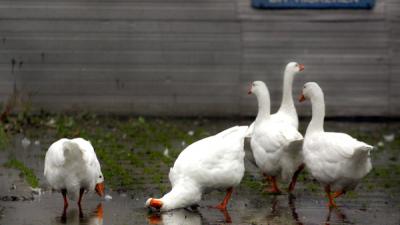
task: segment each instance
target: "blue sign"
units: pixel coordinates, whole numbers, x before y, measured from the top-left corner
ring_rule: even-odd
[[[252,6],[255,8],[279,9],[288,9],[292,8],[307,9],[339,9],[343,8],[356,9],[372,9],[375,3],[375,0],[252,0]]]

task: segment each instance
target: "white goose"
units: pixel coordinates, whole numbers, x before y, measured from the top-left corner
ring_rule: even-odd
[[[373,147],[363,142],[359,141],[344,133],[325,132],[323,126],[324,122],[325,110],[324,95],[318,84],[314,82],[307,82],[304,86],[300,100],[310,99],[312,104],[312,119],[308,126],[304,140],[303,147],[304,160],[308,169],[315,178],[324,186],[329,202],[329,207],[337,207],[333,199],[343,194],[348,190],[354,189],[359,181],[372,169],[369,154]],[[332,196],[331,191],[336,191]]]
[[[64,138],[57,141],[51,145],[46,154],[45,158],[44,175],[51,187],[56,190],[61,191],[64,199],[64,208],[68,207],[67,194],[70,199],[75,200],[78,198],[78,205],[80,205],[84,192],[95,190],[100,196],[104,195],[104,181],[99,162],[94,151],[94,149],[90,142],[81,138],[69,139]]]
[[[292,95],[292,86],[295,75],[299,72],[304,70],[304,65],[296,62],[291,62],[286,65],[284,72],[284,75],[282,97],[281,104],[279,109],[276,113],[271,115],[270,118],[279,122],[286,123],[291,125],[298,129],[298,123],[299,125],[298,117],[294,103]],[[253,132],[254,126],[254,121],[250,126],[246,137],[251,137],[251,133]]]
[[[239,184],[244,174],[244,139],[248,126],[235,126],[217,134],[198,141],[190,145],[180,153],[169,173],[169,178],[172,186],[172,190],[160,199],[150,198],[146,201],[146,207],[152,207],[164,211],[191,206],[199,202],[201,199],[203,192],[214,189],[227,189],[227,193],[224,199],[216,208],[225,210],[233,189],[233,188]]]
[[[280,193],[276,180],[277,176],[280,174],[285,181],[291,177],[293,179],[289,186],[289,193],[293,190],[299,172],[303,169],[302,162],[301,148],[299,146],[304,138],[301,135],[294,126],[271,118],[270,111],[270,98],[268,89],[264,82],[260,81],[253,82],[249,91],[249,94],[253,93],[256,95],[258,103],[258,113],[254,124],[254,128],[250,144],[257,165],[262,172],[265,177],[266,175],[272,186],[271,193]]]

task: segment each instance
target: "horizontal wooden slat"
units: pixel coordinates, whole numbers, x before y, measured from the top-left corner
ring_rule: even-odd
[[[228,97],[221,97],[217,96],[212,98],[206,97],[183,97],[165,96],[129,97],[109,96],[48,96],[44,97],[32,96],[32,101],[39,102],[35,107],[42,108],[51,108],[55,111],[78,111],[85,110],[103,113],[130,113],[130,115],[149,115],[158,116],[161,114],[171,116],[183,116],[204,115],[213,116],[234,115],[238,111],[230,102],[235,99]],[[193,106],[192,101],[200,102],[199,107]],[[59,101],[63,101],[63,104],[59,104]]]
[[[46,82],[62,81],[75,82],[91,82],[100,81],[106,83],[142,82],[143,81],[149,82],[166,83],[184,82],[189,83],[230,83],[239,80],[239,72],[237,71],[224,70],[198,71],[177,71],[143,70],[120,70],[112,71],[112,69],[98,70],[89,69],[73,70],[50,70],[46,71],[40,70],[22,70],[16,69],[14,73],[18,80],[25,82],[42,82],[44,86]],[[10,68],[5,70],[6,71],[0,70],[0,76],[5,76],[12,73]],[[11,77],[5,77],[1,80],[12,82],[15,78],[10,76]]]
[[[141,64],[154,64],[163,63],[180,64],[184,63],[189,64],[230,64],[239,63],[240,59],[239,53],[234,51],[232,52],[223,51],[219,52],[199,51],[194,52],[180,51],[100,51],[94,51],[71,50],[67,51],[53,51],[49,52],[37,51],[0,51],[0,63],[5,63],[9,62],[13,59],[19,59],[25,63],[85,63],[89,64],[98,63],[107,63],[118,64],[122,63]]]
[[[243,32],[293,32],[297,34],[298,32],[317,33],[321,34],[328,33],[333,33],[346,35],[350,33],[356,33],[360,34],[374,32],[383,32],[388,31],[389,28],[387,23],[384,21],[367,21],[369,22],[361,21],[342,21],[338,20],[332,21],[288,21],[282,20],[278,22],[274,21],[246,21],[246,20],[241,23],[241,25]],[[310,14],[313,14],[311,10]]]
[[[66,33],[79,34],[86,33],[105,34],[113,32],[116,34],[131,34],[135,33],[139,34],[158,33],[172,33],[191,34],[193,37],[196,34],[219,33],[223,34],[236,33],[240,33],[240,24],[236,22],[222,21],[214,21],[210,22],[204,21],[169,21],[167,22],[162,20],[154,21],[149,20],[131,21],[127,20],[117,21],[104,20],[94,21],[82,19],[83,20],[24,20],[12,19],[10,20],[4,19],[0,21],[0,30],[2,34],[8,32],[34,32],[43,34],[50,33]]]
[[[120,81],[110,82],[81,82],[71,81],[69,82],[61,80],[57,82],[47,82],[47,85],[43,85],[42,82],[22,82],[21,87],[24,91],[33,92],[38,95],[63,95],[67,96],[76,94],[93,96],[100,95],[132,96],[156,96],[173,95],[186,97],[189,96],[234,96],[236,92],[235,83],[219,84],[212,83],[200,84],[191,84],[175,82],[171,84],[170,83],[138,82],[124,82]]]
[[[163,51],[175,50],[186,51],[225,51],[240,50],[240,42],[236,39],[221,38],[212,40],[199,40],[195,41],[185,40],[166,40],[160,37],[161,38],[139,39],[134,38],[130,39],[97,39],[63,39],[56,40],[53,38],[49,38],[37,40],[38,39],[30,39],[27,46],[27,39],[10,39],[9,37],[2,47],[2,49],[10,51],[15,49],[22,50],[58,51],[62,50],[67,51],[72,51],[75,49],[79,49],[83,51],[93,50],[94,51],[154,51],[158,50]]]
[[[26,19],[72,19],[104,20],[108,19],[113,20],[178,20],[188,19],[195,20],[231,19],[235,17],[235,9],[233,4],[206,2],[205,3],[199,2],[184,3],[184,2],[138,2],[117,2],[119,3],[105,2],[100,3],[92,2],[84,2],[86,3],[64,1],[62,2],[29,3],[27,2],[0,2],[0,19],[17,19],[21,18]]]
[[[331,65],[335,64],[339,65],[348,64],[379,64],[386,63],[388,60],[386,55],[382,55],[378,54],[377,55],[369,54],[371,55],[360,54],[356,55],[356,54],[341,55],[341,54],[334,55],[332,54],[328,55],[324,54],[315,55],[304,55],[299,52],[297,54],[300,61],[306,64],[327,64]],[[252,64],[257,63],[264,63],[266,62],[279,63],[283,62],[289,58],[293,57],[294,54],[276,53],[278,54],[271,55],[261,51],[256,50],[252,51],[246,51],[244,54],[244,63],[248,63]]]

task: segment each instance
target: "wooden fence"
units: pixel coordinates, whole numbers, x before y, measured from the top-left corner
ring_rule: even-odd
[[[305,63],[306,69],[294,82],[294,97],[298,95],[304,82],[313,81],[319,82],[325,92],[328,116],[400,116],[400,0],[377,0],[374,10],[259,10],[250,8],[250,0],[129,0],[7,0],[0,0],[0,100],[4,103],[16,88],[36,110],[43,109],[51,111],[76,111],[80,110],[138,115],[207,116],[247,116],[256,114],[256,101],[254,96],[247,96],[248,83],[253,80],[264,80],[270,88],[274,112],[281,100],[282,72],[285,64],[290,61]],[[310,115],[309,103],[300,104],[296,102],[300,115]]]

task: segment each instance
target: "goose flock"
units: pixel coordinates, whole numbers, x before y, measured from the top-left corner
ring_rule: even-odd
[[[310,173],[324,188],[329,201],[328,207],[336,207],[334,199],[355,188],[359,182],[372,168],[370,157],[370,152],[373,147],[344,133],[325,132],[323,127],[325,112],[324,93],[316,82],[309,82],[304,85],[299,101],[310,100],[312,107],[312,117],[304,136],[297,130],[299,122],[292,95],[292,85],[294,77],[304,70],[304,65],[292,61],[285,66],[282,101],[279,109],[275,114],[270,114],[270,96],[267,85],[261,81],[255,81],[251,83],[248,94],[255,94],[258,104],[258,111],[255,121],[249,126],[234,126],[214,135],[197,141],[185,148],[179,155],[169,173],[169,178],[172,187],[171,191],[160,198],[150,198],[146,201],[145,206],[156,210],[165,211],[189,207],[196,207],[202,198],[204,193],[214,190],[226,190],[226,196],[215,208],[225,211],[234,188],[239,185],[244,175],[245,170],[244,157],[245,159],[244,142],[246,137],[251,138],[250,145],[257,167],[270,184],[269,192],[273,194],[279,194],[283,191],[278,187],[278,179],[290,181],[287,192],[293,192],[298,176],[305,167]],[[93,147],[90,142],[81,138],[62,139],[52,144],[46,154],[44,173],[45,177],[52,188],[61,192],[64,199],[64,209],[68,206],[67,196],[72,200],[76,199],[80,207],[83,194],[87,191],[96,191],[100,196],[104,195],[104,179],[101,168]]]

